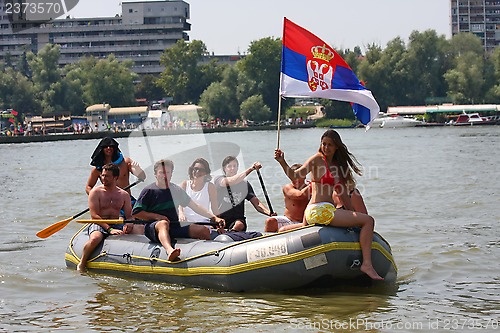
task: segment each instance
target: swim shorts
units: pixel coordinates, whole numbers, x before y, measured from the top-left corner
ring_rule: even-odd
[[[170,238],[189,238],[189,226],[181,226],[178,222],[174,222],[169,224],[169,234]],[[157,233],[155,229],[155,226],[158,221],[153,221],[155,222],[150,222],[145,225],[145,229],[144,233],[147,238],[156,243],[160,243]]]
[[[278,229],[284,226],[291,225],[295,224],[302,223],[302,221],[293,221],[291,220],[287,217],[283,215],[284,216],[272,216],[272,218],[275,218],[278,224]]]
[[[308,224],[312,225],[319,224],[327,225],[331,223],[334,218],[334,214],[336,209],[334,205],[328,202],[322,202],[318,203],[309,204],[306,208],[305,213],[305,217]]]
[[[105,229],[99,224],[91,224],[88,229],[88,234],[89,236],[92,232],[97,231],[101,232],[106,237],[109,235]],[[125,225],[126,224],[111,224],[110,227],[112,227],[114,229],[124,230],[123,229]]]

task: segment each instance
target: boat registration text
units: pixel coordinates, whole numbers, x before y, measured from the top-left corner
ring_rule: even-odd
[[[288,252],[286,239],[279,239],[275,240],[269,241],[263,244],[251,244],[247,246],[247,262],[252,262],[266,259],[286,255],[288,255]]]

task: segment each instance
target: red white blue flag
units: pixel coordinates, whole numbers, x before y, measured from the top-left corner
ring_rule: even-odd
[[[380,108],[371,92],[363,86],[349,66],[336,51],[318,37],[289,20],[285,17],[284,24],[281,70],[281,78],[280,93],[282,97],[293,97],[297,98],[306,97],[332,99],[342,101],[351,102],[356,117],[365,125],[369,125],[378,115]]]

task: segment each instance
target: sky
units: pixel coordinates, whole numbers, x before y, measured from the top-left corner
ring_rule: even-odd
[[[364,53],[368,44],[376,44],[385,47],[389,41],[399,36],[407,43],[412,30],[422,32],[429,29],[435,30],[438,35],[444,35],[447,39],[451,38],[450,17],[450,0],[318,0],[185,0],[190,6],[190,15],[191,31],[189,32],[190,40],[200,40],[204,42],[209,52],[219,55],[246,53],[251,42],[266,37],[281,37],[284,16],[313,33],[336,49],[352,49],[359,45]],[[67,14],[73,17],[109,17],[121,12],[121,0],[79,0],[78,4]]]

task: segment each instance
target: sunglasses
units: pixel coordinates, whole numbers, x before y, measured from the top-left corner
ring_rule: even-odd
[[[206,172],[206,169],[197,167],[193,167],[193,172]]]

